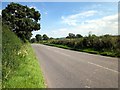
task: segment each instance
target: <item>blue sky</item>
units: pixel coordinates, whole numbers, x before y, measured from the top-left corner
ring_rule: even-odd
[[[31,8],[32,7],[33,7],[41,13],[41,18],[40,22],[41,26],[41,30],[33,32],[33,37],[37,34],[42,34],[40,35],[46,34],[50,37],[65,37],[69,34],[67,33],[73,33],[77,34],[78,33],[84,36],[91,32],[94,34],[99,35],[108,34],[112,34],[114,35],[118,34],[118,21],[117,23],[118,17],[118,3],[116,2],[78,2],[40,2],[22,2],[19,4],[26,5]],[[3,10],[9,3],[10,2],[3,2],[2,5]]]

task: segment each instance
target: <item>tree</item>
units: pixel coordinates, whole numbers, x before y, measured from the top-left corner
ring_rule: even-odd
[[[38,34],[34,37],[36,37],[36,41],[38,42],[42,40],[42,36],[39,34]]]
[[[82,38],[83,36],[79,34],[76,34],[76,38]]]
[[[31,40],[31,43],[35,43],[36,41],[35,37],[34,39],[33,37]]]
[[[90,31],[89,30],[88,37],[91,37],[92,35],[92,31]]]
[[[51,40],[55,38],[51,37],[49,39]]]
[[[69,33],[69,35],[65,38],[75,38],[75,34],[71,33]]]
[[[45,33],[43,36],[43,40],[48,40],[49,38]]]
[[[23,40],[28,39],[26,40],[30,40],[30,38],[32,35],[31,31],[32,32],[33,31],[40,30],[40,24],[38,22],[40,19],[41,14],[37,11],[36,12],[34,8],[30,8],[26,6],[21,5],[17,3],[12,3],[14,2],[10,3],[3,11],[2,9],[2,20],[3,22],[11,27],[11,31],[15,32],[18,36],[19,37]]]

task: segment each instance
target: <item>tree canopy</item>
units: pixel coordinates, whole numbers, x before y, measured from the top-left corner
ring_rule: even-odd
[[[75,38],[75,34],[71,33],[69,33],[69,35],[65,38]]]
[[[43,36],[43,40],[48,40],[49,38],[45,33]]]
[[[39,34],[38,34],[34,37],[36,37],[36,41],[38,42],[42,40],[42,36]]]
[[[80,34],[76,34],[76,38],[81,38],[84,37]]]
[[[12,31],[16,33],[18,36],[19,37],[24,40],[25,39],[29,40],[32,35],[32,31],[35,31],[40,30],[40,24],[38,22],[40,19],[41,14],[33,8],[30,8],[26,6],[20,5],[22,4],[14,3],[13,2],[9,4],[6,8],[2,10],[2,19],[4,23],[10,26]]]
[[[31,43],[35,43],[36,42],[36,38],[32,38],[31,41]]]

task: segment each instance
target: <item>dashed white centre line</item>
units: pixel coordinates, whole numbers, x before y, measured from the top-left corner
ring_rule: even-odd
[[[86,62],[89,64],[102,68],[116,73],[120,73],[118,71],[111,69],[108,68],[97,64],[90,62]],[[71,57],[70,55],[63,53],[59,51],[53,51],[59,53],[66,56]]]
[[[85,88],[91,88],[89,86],[85,86]]]
[[[59,53],[66,56],[70,57],[70,55],[57,51],[53,51]]]
[[[116,73],[118,73],[118,71],[111,69],[108,68],[94,63],[88,62],[88,63],[96,66],[99,67],[103,68],[107,70],[112,71]]]

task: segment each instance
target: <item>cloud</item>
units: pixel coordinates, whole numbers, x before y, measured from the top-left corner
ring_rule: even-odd
[[[61,18],[63,23],[66,24],[73,26],[76,26],[77,24],[80,20],[80,19],[92,16],[96,14],[97,12],[98,11],[90,10],[92,11],[87,11],[75,14],[64,17],[66,16],[62,16]]]
[[[94,20],[90,20],[83,22],[87,24],[82,25],[81,24],[79,28],[82,27],[83,28],[84,27],[85,28],[86,26],[87,30],[90,30],[96,33],[101,34],[109,33],[112,34],[117,34],[118,28],[118,14],[113,15],[107,16],[106,16],[100,19]]]
[[[68,33],[71,33],[78,34],[78,33],[84,36],[85,36],[86,34],[87,36],[90,31],[94,34],[99,35],[109,34],[113,35],[117,35],[118,33],[118,14],[114,14],[114,15],[105,16],[101,18],[98,19],[88,20],[83,21],[82,24],[77,24],[77,25],[73,27],[69,27],[63,28],[65,27],[58,29],[54,30],[48,33],[48,35],[55,37],[64,37],[68,35]]]
[[[61,28],[57,30],[54,30],[48,33],[52,38],[52,36],[55,37],[57,36],[58,37],[63,37],[67,36],[67,35],[69,32],[68,28]]]

